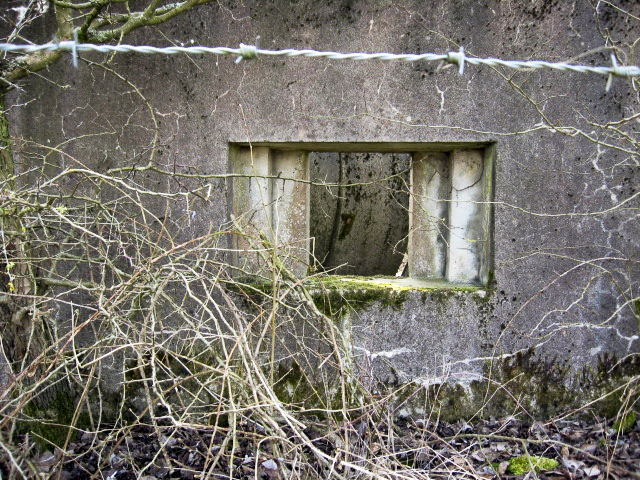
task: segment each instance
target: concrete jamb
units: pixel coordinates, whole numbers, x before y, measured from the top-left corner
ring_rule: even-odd
[[[477,283],[481,281],[480,274],[480,257],[485,250],[483,242],[486,240],[484,208],[486,207],[485,198],[485,181],[483,151],[477,150],[454,150],[451,155],[451,171],[452,185],[449,212],[449,252],[446,271],[447,280],[457,283]]]
[[[271,175],[271,150],[267,147],[239,147],[231,157],[231,169],[234,174],[249,175],[245,177],[234,177],[233,182],[233,199],[232,210],[237,222],[252,240],[236,235],[234,245],[236,252],[236,265],[241,269],[243,273],[258,274],[265,266],[256,248],[262,248],[259,236],[262,232],[268,239],[272,239],[271,214],[271,183],[267,177]]]
[[[490,145],[484,151],[483,180],[483,201],[485,202],[482,206],[482,211],[481,242],[478,249],[479,259],[479,277],[480,283],[485,284],[489,283],[489,272],[492,268],[492,260],[491,249],[493,229],[492,218],[493,209],[491,203],[493,196],[493,173],[496,150],[495,145]]]
[[[297,276],[306,276],[309,258],[310,202],[309,169],[308,154],[304,151],[283,151],[273,150],[272,155],[272,175],[280,178],[273,178],[271,193],[271,216],[274,244],[285,253],[285,263]],[[287,178],[292,178],[302,181],[284,180]]]
[[[411,182],[411,192],[409,203],[409,276],[413,278],[442,279],[445,273],[447,259],[446,228],[448,220],[448,200],[451,187],[449,160],[449,154],[442,152],[417,152],[412,155]]]

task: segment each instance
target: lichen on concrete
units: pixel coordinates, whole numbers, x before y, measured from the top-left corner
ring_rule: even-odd
[[[640,373],[640,362],[632,357],[621,360],[605,355],[600,358],[597,368],[584,367],[576,372],[565,362],[536,356],[535,349],[529,349],[516,355],[490,362],[485,366],[483,374],[471,380],[453,377],[447,380],[426,384],[405,385],[396,396],[396,402],[401,405],[406,416],[415,416],[425,409],[425,405],[441,418],[448,421],[456,421],[479,415],[483,417],[499,417],[523,411],[536,418],[548,418],[557,413],[580,409],[584,404],[590,404],[589,415],[594,413],[613,419],[628,401],[618,387],[636,378]]]

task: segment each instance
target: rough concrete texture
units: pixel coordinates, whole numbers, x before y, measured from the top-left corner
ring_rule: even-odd
[[[536,362],[556,361],[571,368],[562,382],[576,386],[576,374],[595,367],[605,354],[622,358],[640,353],[638,297],[640,230],[638,218],[638,159],[634,146],[604,125],[638,113],[639,101],[629,79],[613,78],[611,91],[605,92],[606,77],[544,70],[519,72],[467,65],[463,76],[446,63],[356,62],[311,59],[261,58],[236,64],[232,58],[205,56],[169,56],[117,55],[108,66],[126,75],[128,85],[96,67],[71,68],[69,57],[43,75],[70,87],[62,90],[45,79],[31,77],[24,89],[13,93],[11,112],[15,136],[47,145],[61,145],[67,138],[80,137],[71,147],[71,155],[98,170],[138,163],[151,139],[148,100],[161,127],[161,145],[155,159],[163,167],[208,174],[224,174],[230,170],[230,145],[289,143],[373,142],[403,153],[402,144],[495,145],[493,181],[493,233],[485,271],[489,287],[478,291],[435,290],[409,293],[400,309],[374,303],[349,315],[354,354],[371,363],[371,370],[386,381],[416,379],[425,384],[445,380],[465,386],[487,372],[487,357],[514,358],[534,347]],[[640,24],[607,5],[576,2],[474,0],[438,1],[227,1],[223,0],[204,6],[160,28],[163,33],[139,32],[127,39],[129,43],[166,45],[170,42],[231,46],[253,42],[258,34],[265,49],[304,48],[341,51],[456,52],[462,44],[470,56],[609,64],[608,42],[600,33],[606,31],[614,41],[631,45],[640,34]],[[229,182],[214,181],[210,201],[196,199],[189,205],[176,202],[169,223],[187,239],[220,226],[230,219]],[[71,161],[62,155],[51,160],[63,167]],[[636,2],[617,2],[638,14]],[[139,177],[142,184],[157,181],[151,174]],[[105,136],[88,136],[97,131],[109,131]]]

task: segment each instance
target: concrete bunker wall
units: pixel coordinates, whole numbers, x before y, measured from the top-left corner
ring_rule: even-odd
[[[300,276],[309,274],[310,231],[327,227],[311,226],[315,201],[307,183],[284,178],[312,179],[310,163],[336,164],[335,154],[407,154],[411,156],[409,212],[426,211],[454,231],[478,220],[481,236],[450,235],[417,215],[409,215],[407,228],[408,282],[367,279],[333,288],[345,299],[373,284],[401,297],[391,305],[377,300],[358,303],[345,324],[356,355],[384,381],[457,382],[468,388],[472,379],[482,378],[490,358],[508,362],[533,349],[539,366],[554,359],[571,371],[560,380],[569,386],[606,357],[635,358],[639,350],[637,268],[640,234],[637,216],[638,158],[599,127],[637,112],[639,102],[629,81],[615,78],[609,93],[604,91],[605,78],[548,71],[513,72],[468,66],[463,75],[445,65],[269,58],[234,63],[230,58],[130,55],[117,55],[112,66],[127,74],[127,82],[141,86],[142,97],[131,94],[130,85],[84,65],[73,71],[66,60],[52,69],[70,88],[61,90],[44,79],[30,78],[28,87],[13,93],[11,113],[16,136],[43,145],[62,145],[74,137],[73,154],[98,172],[138,163],[150,141],[152,121],[145,115],[147,104],[154,105],[162,139],[155,160],[160,167],[210,175],[240,173],[255,176],[212,183],[210,199],[174,204],[169,218],[185,240],[228,224],[231,211],[245,229],[278,234],[277,242],[288,251],[290,264]],[[314,2],[249,2],[209,5],[162,27],[162,36],[149,31],[128,38],[133,43],[164,45],[167,38],[204,45],[237,45],[261,35],[264,48],[304,47],[341,51],[446,52],[465,44],[469,53],[480,57],[566,59],[601,50],[604,45],[592,5],[489,1],[481,8],[475,1],[409,2],[401,7],[394,2],[340,1],[325,5]],[[234,263],[249,273],[260,273],[260,265],[240,252],[253,249],[234,237],[226,247],[239,251]],[[611,33],[631,44],[639,32],[637,25],[624,29],[613,11],[610,16]],[[483,188],[467,189],[477,178],[456,172],[463,163],[483,165]],[[601,65],[609,62],[607,55],[596,53],[587,60]],[[134,125],[95,136],[106,125]],[[476,208],[455,214],[450,207],[456,203]],[[323,181],[336,174],[334,166],[332,172],[316,171]],[[456,152],[477,152],[458,163]],[[440,179],[417,186],[416,177]],[[17,149],[18,164],[30,165]],[[126,109],[114,101],[126,97]],[[61,155],[59,167],[70,160]],[[447,252],[461,252],[452,259]]]

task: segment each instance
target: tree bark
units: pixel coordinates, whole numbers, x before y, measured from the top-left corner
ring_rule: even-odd
[[[12,144],[9,132],[9,126],[5,104],[5,97],[6,89],[0,87],[0,194],[3,200],[14,187],[13,175],[14,169]],[[3,295],[0,299],[0,406],[13,379],[12,370],[4,349],[4,334],[8,333],[8,327],[12,314],[9,296]],[[8,274],[6,272],[8,262],[4,257],[0,263],[0,292],[7,292],[9,288]],[[4,214],[2,219],[3,237],[5,228]],[[5,254],[6,246],[3,241],[2,249]],[[6,341],[12,342],[11,334]]]
[[[23,224],[11,202],[16,188],[13,147],[5,103],[6,89],[0,89],[0,227],[2,231],[1,241],[0,272],[0,400],[5,397],[15,375],[25,368],[32,369],[27,377],[30,383],[38,381],[47,367],[44,361],[33,364],[39,356],[52,342],[44,316],[38,313],[37,304],[32,297],[35,292],[34,277],[28,255],[29,245],[20,234],[23,230]],[[43,397],[35,400],[39,406],[46,407],[50,400]],[[48,393],[55,393],[53,389]]]

